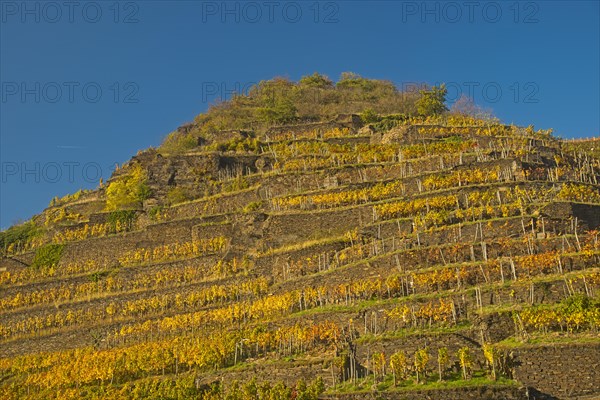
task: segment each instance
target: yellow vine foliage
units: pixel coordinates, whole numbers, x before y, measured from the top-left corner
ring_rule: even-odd
[[[177,243],[159,246],[149,249],[141,248],[127,252],[118,258],[119,262],[123,265],[129,265],[153,262],[153,263],[184,258],[194,257],[209,254],[221,252],[226,248],[228,241],[225,237],[217,237],[215,238],[194,240],[189,242]]]

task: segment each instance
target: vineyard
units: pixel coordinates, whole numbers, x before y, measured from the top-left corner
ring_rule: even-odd
[[[600,356],[600,161],[580,143],[561,141],[550,132],[512,126],[458,114],[419,116],[369,114],[369,118],[344,114],[328,122],[308,122],[248,131],[227,130],[207,136],[203,129],[197,146],[180,152],[151,149],[139,153],[96,189],[54,199],[48,208],[28,222],[3,231],[0,268],[0,397],[4,399],[357,399],[389,393],[408,396],[432,390],[431,398],[461,398],[463,392],[491,390],[496,398],[556,398],[600,394],[598,371],[577,383],[579,373],[557,364],[546,368],[564,376],[565,385],[530,381],[523,367],[544,359],[546,347],[577,349],[578,358],[564,358],[564,365],[595,371]]]

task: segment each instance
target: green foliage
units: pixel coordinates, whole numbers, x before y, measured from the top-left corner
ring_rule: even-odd
[[[136,212],[133,210],[118,210],[110,213],[108,217],[108,222],[110,229],[112,233],[127,231],[130,231],[132,228],[136,218]]]
[[[381,117],[378,121],[373,124],[373,127],[376,132],[386,132],[395,127],[399,125],[400,123],[408,118],[408,116],[404,114],[394,114]]]
[[[583,294],[578,293],[571,296],[565,299],[561,303],[561,312],[566,315],[589,310],[592,306],[597,307],[600,303],[594,304],[593,299]]]
[[[252,377],[252,379],[244,385],[243,390],[243,394],[244,398],[250,399],[254,399],[257,398],[258,394],[258,386],[256,381],[256,377]]]
[[[243,209],[244,214],[245,213],[249,213],[254,212],[258,210],[262,207],[262,202],[258,201],[254,202],[251,202],[246,205]]]
[[[457,351],[457,355],[463,374],[463,379],[467,380],[470,376],[473,363],[472,356],[471,356],[469,348],[465,346],[461,348]]]
[[[258,109],[256,115],[258,120],[270,125],[275,124],[283,124],[291,122],[296,119],[297,114],[297,110],[291,99],[273,99],[267,102],[265,106]]]
[[[399,389],[394,389],[393,383],[392,379],[386,378],[383,382],[379,383],[371,376],[365,378],[356,383],[348,381],[338,385],[333,389],[329,389],[327,393],[338,394],[340,398],[365,399],[380,399],[387,398],[394,399],[417,398],[430,398],[435,399],[444,397],[436,395],[438,389],[447,390],[447,389],[454,390],[462,388],[478,388],[481,390],[495,387],[502,388],[515,387],[519,385],[518,383],[509,379],[501,377],[495,381],[488,378],[484,372],[477,371],[473,373],[472,379],[466,380],[460,379],[460,375],[456,374],[448,374],[447,379],[442,382],[436,382],[430,381],[417,384],[413,381],[403,381],[398,384]],[[373,393],[378,393],[380,396],[374,396]],[[428,397],[423,397],[426,392]],[[417,396],[421,393],[421,397]]]
[[[293,96],[295,84],[287,79],[283,78],[277,78],[267,81],[262,81],[249,91],[249,96],[258,102],[256,109],[255,107],[254,115],[257,120],[268,125],[289,123],[297,118],[297,109],[293,101]]]
[[[583,294],[575,294],[563,300],[558,306],[556,311],[557,317],[556,319],[564,323],[569,331],[577,331],[584,328],[598,328],[600,325],[600,299],[591,298]]]
[[[155,206],[151,208],[150,208],[148,212],[149,217],[154,221],[158,221],[162,219],[164,214],[163,214],[165,209],[164,206]]]
[[[133,382],[128,382],[120,387],[109,385],[100,389],[102,392],[97,395],[88,394],[85,398],[108,398],[131,399],[166,400],[188,399],[199,398],[200,390],[196,389],[193,376],[187,376],[176,379],[166,379],[158,377],[154,377],[143,379]]]
[[[309,76],[305,76],[300,79],[299,84],[302,87],[309,87],[314,88],[329,89],[334,87],[333,82],[326,76],[320,74],[316,72],[314,74]]]
[[[439,379],[440,383],[443,379],[444,371],[447,366],[449,362],[449,356],[447,347],[440,347],[438,350],[438,371]]]
[[[310,121],[327,120],[339,114],[359,113],[369,108],[379,114],[398,112],[414,115],[416,111],[415,103],[419,93],[400,93],[392,82],[364,78],[352,73],[344,73],[337,85],[324,76],[316,73],[302,78],[297,83],[284,78],[262,81],[250,89],[247,94],[234,95],[230,100],[214,103],[206,113],[197,116],[192,130],[185,134],[178,132],[169,135],[161,147],[161,150],[177,152],[187,150],[196,145],[195,140],[202,136],[208,140],[219,139],[217,135],[220,130],[262,129],[272,125],[300,121]]]
[[[221,192],[234,192],[246,189],[250,187],[250,185],[247,180],[245,176],[240,175],[235,178],[228,181],[224,182],[221,188]]]
[[[416,104],[418,114],[425,116],[441,114],[448,110],[445,104],[446,98],[447,90],[444,84],[443,84],[438,87],[434,86],[428,90],[421,90],[420,92],[421,96]]]
[[[168,134],[161,145],[160,149],[165,152],[171,154],[178,154],[183,153],[194,148],[198,146],[198,140],[193,134],[175,131]]]
[[[209,400],[254,400],[258,399],[265,400],[317,400],[320,394],[325,391],[325,386],[322,378],[318,377],[309,384],[302,379],[299,380],[294,387],[287,387],[281,380],[272,386],[268,381],[258,385],[256,378],[254,377],[241,385],[236,379],[222,386],[214,386],[204,389],[200,394],[202,399]]]
[[[562,186],[557,196],[558,199],[561,200],[577,202],[594,203],[600,203],[600,192],[596,189],[590,186],[582,184],[575,184],[567,183]]]
[[[32,268],[37,269],[49,268],[56,267],[62,255],[64,248],[64,244],[49,244],[41,247],[37,250],[31,265]]]
[[[394,386],[398,385],[397,384],[398,380],[402,380],[406,379],[408,367],[408,361],[405,352],[401,350],[390,356],[390,360],[389,362],[391,371],[392,371],[394,382]]]
[[[368,87],[368,81],[360,76],[361,75],[351,72],[343,72],[340,77],[340,80],[336,83],[336,87],[341,88],[364,87],[364,88]]]
[[[11,250],[16,251],[24,247],[29,242],[41,234],[39,227],[37,227],[33,221],[27,221],[27,222],[9,227],[7,230],[0,232],[0,251],[6,252]]]
[[[352,102],[368,102],[368,107],[362,108],[373,108],[374,111],[380,112],[390,112],[392,109],[381,109],[382,102],[393,99],[397,99],[397,95],[404,96],[407,101],[411,97],[404,94],[400,94],[395,86],[392,82],[383,80],[375,80],[361,77],[356,73],[346,72],[341,75],[340,81],[337,82],[336,87],[340,92],[345,101]],[[402,107],[396,107],[397,112]]]
[[[381,118],[379,116],[374,110],[369,108],[364,111],[360,114],[361,120],[366,124],[374,123],[380,121]]]
[[[496,365],[498,362],[499,355],[499,351],[493,345],[488,343],[483,343],[482,348],[483,352],[490,371],[490,378],[496,381],[497,377],[496,370]]]
[[[318,376],[311,384],[309,387],[309,392],[310,390],[313,394],[315,399],[318,398],[319,395],[325,391],[325,385],[322,377]]]
[[[348,89],[358,89],[362,91],[368,92],[374,90],[378,82],[368,79],[364,78],[357,74],[352,72],[342,72],[340,80],[336,83],[337,88]]]
[[[574,153],[579,153],[586,154],[596,159],[600,159],[600,137],[584,140],[566,140],[561,143],[561,147],[563,148],[565,152]]]
[[[107,276],[108,276],[109,272],[107,271],[98,271],[91,273],[88,277],[91,282],[97,283],[99,282]]]
[[[169,189],[167,193],[167,200],[170,205],[173,205],[184,202],[189,201],[192,197],[188,191],[184,187],[176,186]]]
[[[375,376],[375,380],[381,379],[385,374],[385,364],[386,366],[385,354],[382,352],[374,352],[371,358],[371,368]]]
[[[426,347],[416,351],[414,355],[414,365],[416,373],[416,379],[417,383],[421,382],[420,379],[420,375],[422,375],[424,380],[426,369],[427,364],[429,360],[428,348]]]
[[[106,190],[106,209],[110,211],[122,209],[128,207],[139,207],[143,201],[150,195],[150,190],[147,184],[147,176],[145,170],[137,163],[131,170],[129,174],[118,179],[110,183]]]
[[[284,399],[282,400],[288,399],[292,397],[292,389],[287,387],[283,382],[277,382],[279,383],[275,384],[271,390],[270,395],[270,399],[274,400],[279,399]]]

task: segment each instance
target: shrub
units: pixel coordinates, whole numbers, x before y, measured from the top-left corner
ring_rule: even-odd
[[[163,206],[153,206],[148,212],[149,217],[154,221],[160,221],[164,219],[166,219],[167,214]]]
[[[420,92],[421,96],[416,104],[418,114],[425,116],[434,115],[438,115],[448,110],[445,104],[446,99],[447,89],[443,83],[440,87],[433,86],[430,90],[421,90]]]
[[[399,125],[401,122],[407,120],[408,116],[404,114],[393,114],[380,118],[380,120],[374,123],[373,127],[376,132],[386,132],[395,127]]]
[[[64,248],[64,244],[49,244],[42,247],[37,250],[31,265],[31,267],[36,269],[47,268],[55,267],[59,262]]]
[[[293,121],[296,117],[297,109],[290,99],[284,98],[282,99],[273,99],[267,102],[266,106],[258,108],[256,114],[258,120],[270,124],[284,124]]]
[[[426,368],[427,364],[429,360],[428,348],[427,347],[417,350],[414,355],[414,365],[416,373],[416,382],[421,383],[420,376],[421,374],[423,377],[423,381],[425,380]]]
[[[364,111],[360,114],[360,117],[363,123],[368,124],[378,122],[380,119],[379,115],[372,109],[369,108]]]
[[[244,214],[245,213],[249,213],[254,212],[260,209],[262,205],[262,202],[258,201],[254,202],[251,202],[246,205],[243,209]]]
[[[11,252],[19,250],[18,248],[24,248],[33,239],[41,234],[40,229],[35,225],[33,221],[27,221],[27,222],[9,227],[7,230],[0,232],[0,250],[4,252]]]
[[[223,143],[214,144],[208,147],[209,149],[213,149],[224,152],[228,151],[243,152],[257,152],[260,148],[260,142],[258,139],[248,136],[250,137],[239,137],[235,138]]]
[[[234,192],[246,189],[250,187],[250,185],[247,180],[243,175],[240,175],[235,178],[223,184],[221,190],[223,192]]]
[[[440,383],[443,379],[444,371],[447,366],[448,365],[450,360],[449,358],[448,349],[445,347],[440,347],[438,350],[438,376],[439,374],[438,381],[440,381]]]
[[[279,78],[263,81],[253,87],[245,94],[234,95],[230,100],[220,101],[212,105],[207,112],[197,116],[194,122],[197,128],[194,134],[184,134],[174,133],[169,135],[161,147],[162,150],[184,151],[196,145],[193,139],[205,135],[208,139],[215,136],[220,131],[246,129],[259,130],[274,124],[288,123],[296,120],[315,121],[329,119],[338,114],[360,113],[368,108],[379,114],[398,112],[412,115],[416,114],[416,102],[420,95],[414,92],[400,93],[392,82],[364,78],[352,73],[344,73],[335,85],[325,76],[316,73],[302,78],[297,83],[285,78]]]
[[[462,369],[463,379],[467,380],[470,376],[473,361],[468,347],[464,346],[457,351],[457,355],[460,365]]]
[[[147,176],[145,170],[137,163],[128,175],[121,177],[109,184],[106,190],[107,201],[106,202],[106,209],[110,211],[121,209],[127,207],[139,207],[142,201],[148,198],[150,191],[147,185]]]
[[[198,146],[198,138],[193,135],[189,133],[184,133],[175,131],[168,134],[160,146],[160,150],[172,154],[178,154],[183,153],[194,148]]]
[[[562,186],[556,197],[560,200],[578,202],[596,203],[600,203],[600,193],[596,190],[589,186],[581,184],[571,184],[569,183]]]
[[[337,88],[350,89],[357,89],[365,91],[372,91],[375,87],[375,83],[371,80],[364,78],[357,74],[352,72],[343,72],[340,79],[336,85]]]
[[[136,214],[134,210],[118,210],[110,213],[108,219],[109,228],[112,233],[116,233],[126,231],[130,231],[136,218]]]
[[[408,367],[408,361],[405,353],[401,350],[391,355],[389,363],[390,363],[390,367],[393,375],[394,386],[397,386],[398,380],[402,380],[406,378]]]
[[[191,199],[191,197],[186,189],[182,187],[174,187],[169,189],[167,193],[167,200],[170,205],[172,205],[185,202]]]
[[[299,84],[302,88],[302,86],[308,87],[315,88],[329,89],[334,87],[333,82],[326,76],[320,74],[316,72],[314,74],[309,76],[305,76],[300,79]]]

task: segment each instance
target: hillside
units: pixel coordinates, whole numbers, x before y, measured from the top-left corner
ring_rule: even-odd
[[[55,199],[40,215],[0,233],[0,399],[194,398],[209,399],[513,399],[582,398],[600,394],[600,164],[597,141],[566,142],[548,132],[505,124],[485,116],[440,110],[441,92],[401,93],[388,83],[347,75],[336,84],[317,74],[295,83],[282,80],[265,81],[248,94],[220,104],[168,136],[162,147],[139,152],[96,189]]]

